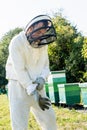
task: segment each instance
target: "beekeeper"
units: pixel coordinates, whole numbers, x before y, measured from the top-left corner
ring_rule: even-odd
[[[34,18],[27,24],[26,28],[12,39],[9,45],[9,54],[6,65],[6,77],[9,81],[8,86],[8,93],[10,108],[10,114],[11,118],[12,130],[27,130],[28,128],[28,124],[29,114],[30,110],[31,110],[35,117],[37,122],[40,126],[42,130],[57,130],[55,113],[54,112],[51,105],[51,101],[49,99],[46,95],[44,89],[44,85],[50,71],[49,68],[48,48],[48,44],[49,44],[55,41],[56,37],[56,35],[54,27],[50,17],[46,15],[39,15]]]

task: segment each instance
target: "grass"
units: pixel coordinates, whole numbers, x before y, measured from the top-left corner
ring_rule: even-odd
[[[62,107],[58,107],[53,105],[53,108],[56,114],[56,119],[58,126],[59,129],[57,130],[87,130],[87,113],[85,112],[80,112],[74,109],[71,110],[67,108]],[[11,130],[10,121],[9,105],[7,96],[5,95],[0,95],[0,130]],[[29,130],[40,130],[40,128],[36,122],[32,114],[33,113],[30,113],[30,117],[28,127],[29,125]]]

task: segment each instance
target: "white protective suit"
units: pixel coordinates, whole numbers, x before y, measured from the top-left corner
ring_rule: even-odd
[[[50,107],[48,110],[42,111],[37,102],[33,99],[32,95],[29,96],[26,92],[26,88],[33,82],[35,81],[37,77],[43,77],[46,81],[46,79],[49,74],[49,62],[48,58],[47,45],[42,47],[43,48],[32,48],[29,44],[25,35],[25,32],[23,31],[13,38],[9,46],[9,56],[6,65],[6,77],[9,81],[8,86],[8,95],[10,103],[10,112],[12,124],[12,130],[27,130],[28,128],[28,121],[30,108],[32,108],[32,111],[37,121],[43,130],[57,130],[56,124],[56,120],[54,112],[51,106]],[[39,93],[45,97],[46,95],[43,89]]]

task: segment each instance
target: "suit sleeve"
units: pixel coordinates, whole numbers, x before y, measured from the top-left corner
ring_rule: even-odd
[[[11,43],[9,47],[9,53],[11,57],[13,67],[17,77],[17,79],[24,88],[28,87],[32,82],[32,81],[29,76],[25,67],[25,59],[22,48],[21,47],[19,43],[16,42],[18,41],[15,41],[11,42]]]
[[[40,76],[44,78],[46,80],[48,77],[50,73],[49,62],[48,49],[48,47],[46,47],[45,54],[45,59],[46,57],[44,67],[42,71]]]

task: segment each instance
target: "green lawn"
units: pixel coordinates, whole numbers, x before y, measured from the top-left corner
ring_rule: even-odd
[[[85,112],[78,112],[78,111],[74,109],[70,110],[68,108],[58,107],[57,107],[53,105],[53,108],[56,114],[56,119],[59,129],[57,130],[87,130],[87,113]],[[10,124],[10,120],[9,109],[8,99],[6,95],[0,95],[0,130],[11,130]],[[29,125],[29,130],[40,130],[40,129],[35,120],[32,114],[30,114]]]

